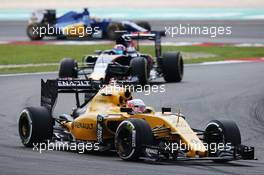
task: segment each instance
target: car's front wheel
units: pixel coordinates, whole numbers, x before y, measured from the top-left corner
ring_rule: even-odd
[[[70,58],[65,58],[61,60],[59,68],[59,78],[77,78],[78,76],[78,65],[76,61],[74,59]]]
[[[34,24],[30,24],[28,25],[26,30],[27,32],[28,37],[32,40],[41,40],[44,36],[40,34],[40,29],[41,31],[44,26],[42,24],[38,23],[32,23]]]
[[[234,121],[226,120],[211,120],[207,125],[206,130],[205,128],[204,139],[205,143],[207,143],[209,148],[210,148],[209,152],[209,156],[212,157],[220,157],[223,159],[215,160],[213,161],[217,162],[226,162],[230,160],[229,158],[233,156],[229,149],[234,146],[239,146],[241,143],[241,138],[240,131],[238,127]]]
[[[137,160],[139,157],[144,155],[144,150],[143,146],[146,145],[152,145],[153,143],[153,138],[152,131],[150,127],[146,121],[142,119],[128,119],[120,123],[116,131],[115,138],[115,147],[118,154],[121,159],[126,160],[131,160],[129,161]]]

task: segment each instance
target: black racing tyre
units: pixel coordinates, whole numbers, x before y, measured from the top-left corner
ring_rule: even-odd
[[[207,124],[204,135],[204,141],[209,145],[223,143],[224,145],[228,144],[232,146],[237,146],[241,144],[241,138],[240,131],[238,127],[234,121],[226,120],[212,120]],[[216,151],[216,148],[213,153],[211,152],[209,152],[209,156],[214,157],[221,157],[225,156],[226,153],[220,150]],[[213,160],[216,162],[226,162],[230,160],[228,160]]]
[[[148,78],[149,72],[148,74],[147,60],[145,58],[141,57],[135,57],[137,58],[133,58],[130,63],[131,71],[131,76],[137,77],[140,85],[144,85],[148,84]]]
[[[120,123],[116,131],[115,138],[115,147],[118,154],[121,159],[131,161],[137,160],[139,157],[144,155],[144,150],[143,146],[146,145],[152,145],[153,143],[153,137],[151,128],[145,120],[141,119],[128,119]]]
[[[21,113],[19,118],[18,127],[20,137],[23,144],[27,147],[32,147],[33,145],[34,144],[44,142],[47,140],[51,140],[53,135],[53,119],[48,110],[44,107],[26,107]]]
[[[167,82],[179,82],[182,80],[184,72],[184,64],[182,56],[180,52],[166,52],[168,53],[164,53],[162,57],[162,62],[161,66],[163,74],[164,80]]]
[[[59,68],[59,78],[77,78],[78,76],[78,67],[77,63],[74,59],[70,58],[65,58],[61,60]]]
[[[27,36],[32,40],[41,40],[44,36],[39,34],[41,33],[40,32],[41,28],[45,27],[41,24],[39,23],[32,23],[34,24],[30,24],[27,26],[26,33],[27,31]]]
[[[114,32],[119,31],[124,29],[121,23],[112,23],[108,25],[107,30],[106,37],[111,40],[116,40],[118,36],[116,36],[118,35]]]
[[[149,23],[146,21],[140,21],[136,23],[137,25],[147,30],[147,31],[151,31],[151,27]]]

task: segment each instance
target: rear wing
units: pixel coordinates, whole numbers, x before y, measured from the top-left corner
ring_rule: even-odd
[[[65,79],[56,79],[44,81],[45,80],[41,79],[41,106],[43,106],[47,108],[51,113],[53,109],[57,99],[59,93],[74,93],[76,98],[76,105],[77,107],[81,107],[87,104],[87,102],[85,102],[81,106],[79,98],[79,93],[92,93],[96,94],[101,88],[101,82],[92,80],[80,79],[71,80]]]
[[[117,33],[122,34],[119,38],[118,36],[117,42],[117,44],[121,44],[123,43],[118,43],[119,42],[123,40],[124,41],[126,41],[126,38],[129,38],[133,40],[137,40],[137,47],[139,51],[139,40],[149,40],[154,41],[155,47],[155,52],[156,58],[160,58],[162,53],[161,48],[161,37],[165,36],[165,32],[164,31],[160,31],[144,32],[134,32],[128,33],[125,31],[117,31]]]
[[[161,31],[154,31],[150,32],[136,32],[126,33],[121,36],[128,37],[130,37],[132,39],[147,40],[154,40],[158,37],[160,37],[165,36],[165,32]]]

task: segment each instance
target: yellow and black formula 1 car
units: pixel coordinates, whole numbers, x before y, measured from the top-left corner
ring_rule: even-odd
[[[191,128],[181,113],[173,113],[170,108],[162,108],[161,112],[156,112],[153,108],[144,106],[140,103],[132,105],[127,103],[132,100],[131,92],[124,88],[117,89],[110,84],[101,86],[101,84],[91,80],[73,79],[58,79],[54,80],[41,81],[41,107],[28,107],[23,110],[19,118],[19,132],[22,143],[27,147],[32,147],[39,143],[65,141],[79,143],[96,143],[97,147],[102,151],[109,150],[115,150],[120,157],[125,160],[136,160],[140,159],[158,161],[168,160],[172,161],[177,160],[211,160],[220,162],[224,162],[241,159],[254,159],[254,147],[245,146],[241,144],[241,139],[240,132],[236,124],[231,121],[226,121],[214,120],[209,123],[204,131]],[[52,112],[59,93],[76,93],[77,108],[70,114],[65,114],[55,117]],[[79,97],[79,93],[92,93],[90,101],[80,105]],[[137,102],[142,102],[138,98]],[[135,110],[136,108],[142,110]]]

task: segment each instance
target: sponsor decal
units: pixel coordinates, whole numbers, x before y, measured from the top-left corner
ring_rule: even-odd
[[[58,86],[61,87],[70,87],[75,86],[79,87],[86,86],[90,86],[90,81],[88,80],[58,80]]]
[[[132,132],[132,146],[133,148],[136,147],[136,131],[134,129]]]
[[[97,139],[98,143],[103,143],[103,128],[99,122],[97,125]]]
[[[72,124],[73,128],[78,128],[89,129],[93,129],[94,127],[92,123],[85,123],[77,122],[73,122]]]
[[[148,155],[152,155],[152,154],[156,155],[160,152],[156,149],[148,148],[146,148],[145,151]]]

